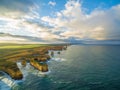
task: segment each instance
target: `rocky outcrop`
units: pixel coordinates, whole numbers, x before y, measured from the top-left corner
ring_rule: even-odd
[[[23,77],[23,76],[20,70],[19,69],[15,71],[16,70],[10,69],[6,69],[8,70],[5,70],[13,79],[18,80],[22,79]]]
[[[48,65],[45,63],[40,63],[34,60],[31,60],[30,63],[31,65],[40,71],[45,72],[49,71],[48,70]]]
[[[59,54],[60,54],[60,51],[56,52]]]
[[[63,47],[63,50],[66,50],[67,49],[67,45]]]
[[[60,51],[67,48],[67,47],[62,46],[64,45],[58,46],[59,45],[54,46],[48,45],[50,46],[43,46],[35,48],[30,48],[22,50],[21,49],[13,51],[14,53],[9,55],[6,57],[3,56],[2,59],[3,59],[0,63],[0,70],[5,72],[11,76],[11,78],[16,79],[14,80],[19,80],[23,78],[23,76],[22,72],[21,72],[16,64],[16,61],[19,60],[21,61],[22,60],[21,64],[24,66],[26,66],[26,62],[30,62],[31,65],[40,71],[45,72],[49,71],[48,70],[48,68],[47,61],[50,60],[50,56],[48,55],[48,51],[51,50]],[[51,52],[51,56],[54,55],[54,52]],[[57,53],[60,54],[60,52]]]
[[[12,63],[11,66],[4,66],[0,68],[0,70],[4,71],[5,72],[9,75],[10,75],[12,79],[19,80],[23,78],[22,72],[20,71],[16,64],[17,63]]]
[[[24,68],[26,65],[26,61],[24,60],[22,60],[21,63]]]
[[[52,50],[51,52],[51,56],[53,57],[54,56],[54,52]]]
[[[44,55],[37,56],[33,58],[30,59],[34,60],[33,59],[40,62],[45,62],[49,60],[50,58],[50,56],[46,54]]]

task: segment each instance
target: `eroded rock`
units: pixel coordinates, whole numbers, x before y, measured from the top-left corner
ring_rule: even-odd
[[[31,60],[30,63],[31,65],[40,71],[45,72],[49,71],[48,70],[48,65],[45,63],[40,63],[34,60]]]

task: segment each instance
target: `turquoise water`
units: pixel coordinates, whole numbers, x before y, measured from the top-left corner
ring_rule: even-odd
[[[120,90],[120,46],[106,46],[84,45],[86,46],[80,45],[72,45],[74,46],[69,46],[67,50],[61,52],[61,54],[55,54],[55,55],[52,60],[51,59],[48,63],[49,68],[49,72],[45,73],[39,72],[29,65],[26,65],[28,66],[24,68],[19,66],[19,67],[24,74],[24,79],[21,81],[13,85],[11,85],[11,88],[13,88],[13,90]],[[0,82],[0,85],[4,85],[5,84],[1,84]]]

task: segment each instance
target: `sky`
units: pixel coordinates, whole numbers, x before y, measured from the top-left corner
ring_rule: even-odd
[[[97,42],[104,43],[106,42],[111,43],[120,43],[120,0],[0,0],[0,43],[13,43],[11,42],[18,43],[63,43],[67,42],[74,43],[93,43]]]

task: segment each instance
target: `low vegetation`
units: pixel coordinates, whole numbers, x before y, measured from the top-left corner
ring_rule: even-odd
[[[24,66],[26,66],[26,63],[29,62],[30,62],[31,65],[37,69],[44,72],[47,71],[48,71],[48,67],[46,63],[46,61],[50,59],[50,55],[49,57],[48,52],[50,50],[62,50],[66,48],[65,46],[61,45],[43,45],[35,44],[31,45],[27,44],[23,45],[19,44],[0,44],[0,70],[5,72],[10,75],[13,79],[17,79],[18,80],[23,78],[23,76],[21,72],[17,66],[16,61],[21,61],[21,64]],[[44,64],[42,63],[39,62],[44,62]]]

